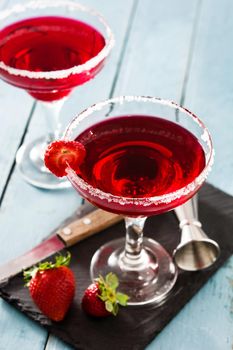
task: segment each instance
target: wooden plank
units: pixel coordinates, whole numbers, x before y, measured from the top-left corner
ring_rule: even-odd
[[[0,157],[0,171],[1,175],[0,180],[0,193],[2,193],[4,189],[9,174],[14,163],[15,157],[16,152],[20,144],[21,139],[24,133],[25,125],[33,105],[32,99],[23,91],[19,90],[15,94],[15,88],[8,85],[0,80],[0,106],[1,104],[0,113],[1,124],[0,133],[1,144]],[[16,110],[16,105],[18,105],[18,109]]]
[[[146,350],[180,349],[178,350],[232,350],[233,341],[232,328],[233,323],[232,310],[232,296],[233,288],[232,284],[233,278],[232,274],[233,264],[232,259],[221,269],[208,282],[202,289],[168,325],[152,344]]]
[[[2,124],[0,131],[0,139],[6,141],[1,145],[0,160],[0,170],[1,174],[0,183],[0,194],[4,187],[11,167],[14,160],[14,154],[18,146],[18,144],[24,129],[24,125],[27,118],[28,112],[30,110],[32,103],[31,99],[25,94],[20,92],[15,97],[13,104],[12,101],[13,92],[14,88],[0,81],[0,103],[1,105],[0,116]],[[6,341],[4,348],[0,343],[0,349],[9,348],[11,343],[10,339],[16,335],[17,341],[17,345],[20,349],[22,347],[25,349],[31,349],[31,339],[25,337],[27,328],[27,323],[25,323],[26,317],[13,309],[6,303],[2,300],[0,300],[0,307],[1,313],[0,324],[1,334],[7,334],[8,341]],[[43,348],[44,340],[39,336],[38,338],[38,325],[33,325],[30,333],[35,341],[35,350]],[[5,8],[9,1],[5,1],[1,2],[0,9]],[[15,102],[19,104],[18,114],[16,113],[15,106]],[[14,327],[12,327],[12,319],[14,319]],[[8,138],[4,137],[6,134]]]
[[[48,341],[44,350],[71,350],[74,349],[67,344],[58,339],[57,337],[50,335]]]
[[[192,35],[192,31],[197,9],[198,1],[188,2],[184,0],[175,1],[166,0],[162,1],[147,0],[139,2],[135,20],[131,31],[126,53],[121,69],[114,94],[119,95],[124,94],[149,95],[172,99],[176,101],[180,100],[181,93],[189,52],[189,47]]]
[[[58,191],[47,191],[39,190],[30,186],[24,182],[16,168],[9,181],[2,205],[2,210],[0,214],[1,239],[0,256],[1,264],[34,246],[65,218],[75,210],[79,204],[81,200],[74,190]],[[121,44],[123,41],[133,5],[133,0],[128,1],[127,4],[122,0],[110,4],[108,0],[103,0],[100,5],[98,1],[91,0],[86,3],[100,10],[108,20],[112,27],[115,33],[118,44],[112,54],[111,60],[102,73],[87,86],[89,90],[84,86],[78,89],[79,95],[77,102],[81,101],[79,108],[89,104],[101,98],[103,99],[107,98],[116,72],[121,51]],[[13,309],[1,301],[0,309],[1,317],[0,326],[1,332],[0,349],[12,349],[17,348],[20,343],[24,349],[43,349],[47,337],[47,333]],[[33,118],[26,137],[26,141],[44,133],[45,129],[45,124],[38,108]],[[75,94],[71,98],[73,102],[67,102],[66,106],[62,112],[70,118],[78,111]],[[21,110],[17,104],[16,95],[20,94],[19,90],[12,88],[12,95],[8,97],[11,102],[13,114]],[[1,146],[9,136],[5,131],[0,140]],[[3,113],[7,113],[8,105],[5,105]],[[26,119],[22,121],[23,131],[26,123]],[[5,328],[4,324],[11,325],[10,330]],[[15,140],[20,140],[20,136],[15,136]],[[121,19],[121,25],[119,25],[118,15]],[[12,103],[12,96],[14,96],[14,103]],[[73,111],[69,112],[70,107]]]
[[[232,21],[233,11],[233,3],[229,0],[217,1],[205,0],[202,5],[193,51],[193,55],[186,88],[184,92],[184,105],[189,108],[202,118],[208,126],[213,136],[216,153],[215,163],[209,179],[214,185],[233,195],[233,183],[232,179],[233,167],[232,159],[233,139],[233,103],[232,99],[233,81],[230,77],[230,71],[232,55],[233,25]],[[177,316],[151,345],[148,350],[156,349],[205,350],[231,350],[233,346],[233,316],[232,312],[233,298],[233,258],[231,258],[225,266],[221,269]]]
[[[0,6],[0,10],[5,9],[9,4],[10,0],[2,0]]]
[[[1,145],[0,160],[0,171],[1,175],[0,180],[0,193],[2,193],[14,160],[15,154],[24,131],[25,124],[32,106],[32,99],[24,92],[19,90],[15,94],[15,88],[1,81],[0,82],[0,103],[1,107],[0,112],[1,123],[0,134]],[[0,349],[10,349],[12,344],[12,339],[17,339],[15,344],[17,348],[23,348],[26,350],[30,350],[32,346],[31,340],[35,341],[33,348],[37,350],[43,349],[46,335],[45,330],[40,330],[36,324],[33,324],[29,333],[28,328],[29,320],[23,315],[11,307],[1,299],[0,304],[1,316],[0,321],[1,337],[6,339],[0,342]],[[5,8],[10,2],[6,0],[1,2],[0,9]],[[40,334],[44,334],[43,338]],[[16,104],[19,107],[16,109]]]
[[[45,344],[46,340],[47,332],[35,323],[31,322],[27,317],[9,305],[0,298],[0,310],[1,315],[0,320],[0,328],[1,332],[0,347],[1,350],[21,349],[28,350],[40,350],[44,349]]]
[[[8,176],[15,158],[15,154],[19,145],[22,136],[24,132],[25,124],[26,122],[33,103],[32,99],[22,90],[18,89],[17,90],[13,87],[0,80],[0,117],[1,121],[0,136],[1,143],[0,156],[0,195],[3,190],[7,180]],[[3,1],[0,5],[0,10],[10,3],[9,1]],[[16,110],[16,105],[18,107]]]
[[[210,0],[203,1],[203,3],[191,68],[186,91],[185,105],[191,109],[205,121],[212,135],[216,152],[215,163],[212,171],[209,177],[209,181],[233,196],[233,179],[232,175],[233,169],[232,157],[233,141],[233,120],[232,116],[233,112],[233,101],[232,97],[233,85],[233,79],[231,79],[232,50],[233,30],[233,24],[232,20],[233,12],[233,4],[231,0],[215,1],[214,5]]]

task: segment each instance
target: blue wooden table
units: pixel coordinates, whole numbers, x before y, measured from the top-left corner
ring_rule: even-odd
[[[109,22],[116,37],[116,45],[106,67],[96,78],[86,85],[77,88],[64,105],[61,117],[64,125],[75,115],[90,104],[109,97],[124,94],[152,95],[175,100],[193,111],[207,124],[213,137],[216,151],[215,165],[208,181],[233,196],[233,19],[233,0],[119,0],[115,1],[103,0],[82,0],[82,2],[99,10]],[[45,133],[46,125],[41,110],[25,92],[10,86],[0,80],[0,199],[1,203],[0,222],[0,260],[1,264],[38,244],[48,233],[77,208],[81,200],[74,190],[52,191],[40,190],[29,185],[23,181],[15,165],[15,154],[21,144]],[[146,349],[150,350],[233,350],[233,259],[232,257],[168,325],[161,333]],[[66,350],[71,349],[0,299],[0,350],[25,349],[23,350]],[[0,6],[2,8],[16,2],[15,0],[2,0]]]

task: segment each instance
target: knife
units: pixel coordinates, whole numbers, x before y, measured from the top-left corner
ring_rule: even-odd
[[[13,276],[25,269],[37,263],[51,255],[58,252],[63,249],[71,246],[80,241],[113,225],[121,221],[123,217],[119,215],[108,212],[101,209],[97,209],[79,219],[73,221],[64,227],[58,229],[54,235],[24,254],[16,258],[1,266],[0,267],[0,282]]]

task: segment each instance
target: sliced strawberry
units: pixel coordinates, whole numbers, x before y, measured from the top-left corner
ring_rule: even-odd
[[[49,144],[47,148],[45,153],[44,160],[46,166],[52,173],[58,177],[66,176],[66,169],[68,165],[75,171],[78,171],[80,165],[83,161],[85,157],[86,153],[85,147],[81,143],[74,141],[70,141],[58,140],[60,141],[55,141]]]

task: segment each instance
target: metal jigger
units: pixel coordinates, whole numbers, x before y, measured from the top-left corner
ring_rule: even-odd
[[[181,235],[181,240],[179,244],[173,253],[173,257],[178,267],[183,270],[190,271],[196,271],[201,270],[210,266],[215,262],[218,257],[220,253],[220,249],[218,244],[213,240],[208,238],[208,237],[202,229],[202,224],[198,220],[197,199],[197,195],[196,195],[184,204],[178,207],[174,210],[177,217],[180,223]]]

